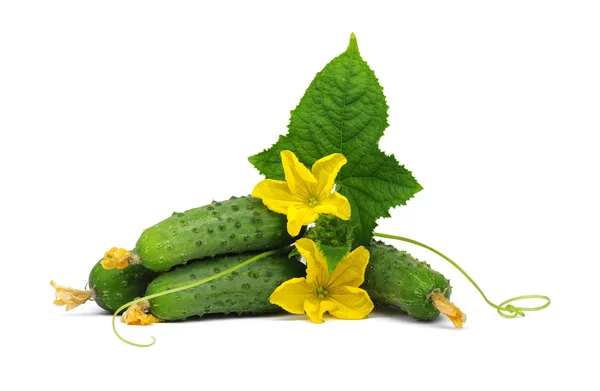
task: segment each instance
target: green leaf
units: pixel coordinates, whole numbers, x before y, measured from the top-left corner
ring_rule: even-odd
[[[378,143],[388,125],[387,118],[387,106],[383,90],[373,72],[359,54],[356,38],[353,33],[346,51],[331,61],[313,80],[296,108],[292,111],[287,135],[280,136],[277,142],[269,149],[250,157],[249,161],[267,178],[283,180],[284,176],[280,155],[283,150],[292,150],[301,162],[310,167],[316,160],[333,153],[343,153],[348,161],[336,179],[336,190],[347,197],[351,205],[351,219],[357,244],[369,244],[378,217],[389,217],[389,209],[403,204],[422,188],[408,170],[398,163],[394,155],[387,155],[379,149]]]

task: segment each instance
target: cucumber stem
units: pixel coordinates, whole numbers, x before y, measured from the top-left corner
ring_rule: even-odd
[[[479,292],[488,305],[489,305],[497,310],[498,314],[505,318],[514,318],[518,316],[525,316],[525,312],[530,311],[539,311],[549,306],[551,301],[549,297],[544,295],[527,295],[517,296],[504,301],[497,305],[491,302],[486,296],[477,284],[458,264],[445,255],[429,246],[415,240],[409,238],[382,233],[375,232],[373,236],[384,238],[398,240],[417,245],[431,251],[446,260],[462,273],[467,279]],[[528,299],[539,299],[544,300],[547,302],[537,307],[518,307],[508,303],[510,303],[521,300],[526,300]]]
[[[283,249],[278,249],[265,252],[257,255],[235,266],[210,276],[186,285],[161,292],[136,299],[124,304],[115,311],[112,317],[112,327],[115,334],[120,340],[130,345],[138,347],[148,347],[153,345],[157,340],[152,336],[152,342],[148,344],[139,344],[127,340],[120,335],[116,329],[115,320],[117,315],[124,309],[130,306],[141,302],[145,300],[148,300],[195,287],[219,278],[231,273],[256,261],[261,259],[284,251],[289,251],[285,248]]]

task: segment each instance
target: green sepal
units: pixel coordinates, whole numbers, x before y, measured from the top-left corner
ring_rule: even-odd
[[[351,249],[349,245],[341,246],[330,246],[317,243],[317,246],[321,252],[325,257],[327,264],[329,273],[331,276],[340,261],[348,254]]]
[[[313,240],[319,249],[324,255],[327,262],[329,274],[331,275],[339,262],[352,250],[354,241],[353,238],[353,225],[349,222],[333,216],[325,215],[319,217],[314,226],[309,229],[306,235],[306,238]]]
[[[301,256],[301,255],[297,248],[295,246],[289,254],[288,253],[288,258],[302,257]]]

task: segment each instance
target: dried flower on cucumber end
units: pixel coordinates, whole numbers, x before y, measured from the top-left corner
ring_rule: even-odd
[[[456,306],[446,298],[442,292],[438,289],[436,289],[427,296],[428,300],[432,300],[433,305],[443,314],[447,316],[452,322],[456,328],[462,328],[464,323],[466,322],[466,315]]]
[[[130,325],[141,325],[143,326],[152,324],[162,322],[162,320],[150,314],[150,304],[148,300],[144,300],[146,301],[139,302],[132,305],[124,312],[121,318],[121,322]]]
[[[90,300],[93,300],[92,295],[92,291],[83,290],[79,290],[67,287],[60,286],[53,281],[51,281],[50,284],[55,290],[55,299],[54,304],[58,306],[66,306],[66,311],[68,311],[79,306]]]

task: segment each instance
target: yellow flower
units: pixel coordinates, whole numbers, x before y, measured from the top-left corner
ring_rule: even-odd
[[[113,269],[124,269],[130,264],[136,263],[136,258],[131,252],[124,249],[114,247],[105,253],[103,258],[101,262],[103,268],[108,270]]]
[[[146,300],[132,305],[124,312],[121,318],[121,322],[125,323],[128,325],[140,325],[144,326],[156,323],[162,322],[162,320],[150,314],[150,302]]]
[[[363,282],[365,270],[370,254],[362,245],[344,257],[336,267],[330,276],[325,258],[312,240],[303,238],[296,241],[296,246],[299,252],[306,258],[307,266],[307,278],[295,278],[282,283],[270,296],[271,303],[278,305],[287,311],[294,314],[302,314],[306,313],[313,322],[318,323],[322,322],[323,314],[327,311],[330,315],[342,319],[363,319],[371,312],[374,306],[367,292],[359,287]]]
[[[427,300],[431,300],[436,308],[443,314],[447,316],[452,322],[456,328],[462,328],[464,323],[466,322],[466,315],[455,305],[446,298],[439,288],[436,288],[434,291],[427,295]]]
[[[320,214],[332,214],[344,220],[349,220],[351,212],[350,205],[347,198],[337,192],[333,192],[335,178],[341,168],[347,161],[343,155],[338,153],[332,154],[316,161],[312,167],[312,172],[307,169],[297,158],[293,152],[286,150],[281,152],[281,157],[286,181],[266,179],[258,183],[252,193],[253,197],[260,198],[269,209],[275,212],[287,215],[288,220],[287,229],[290,235],[297,236],[302,226],[307,225],[315,221]]]
[[[61,286],[57,285],[53,280],[50,283],[55,290],[55,299],[54,304],[58,306],[66,305],[66,312],[86,302],[91,299],[91,291],[83,291],[71,288]]]

